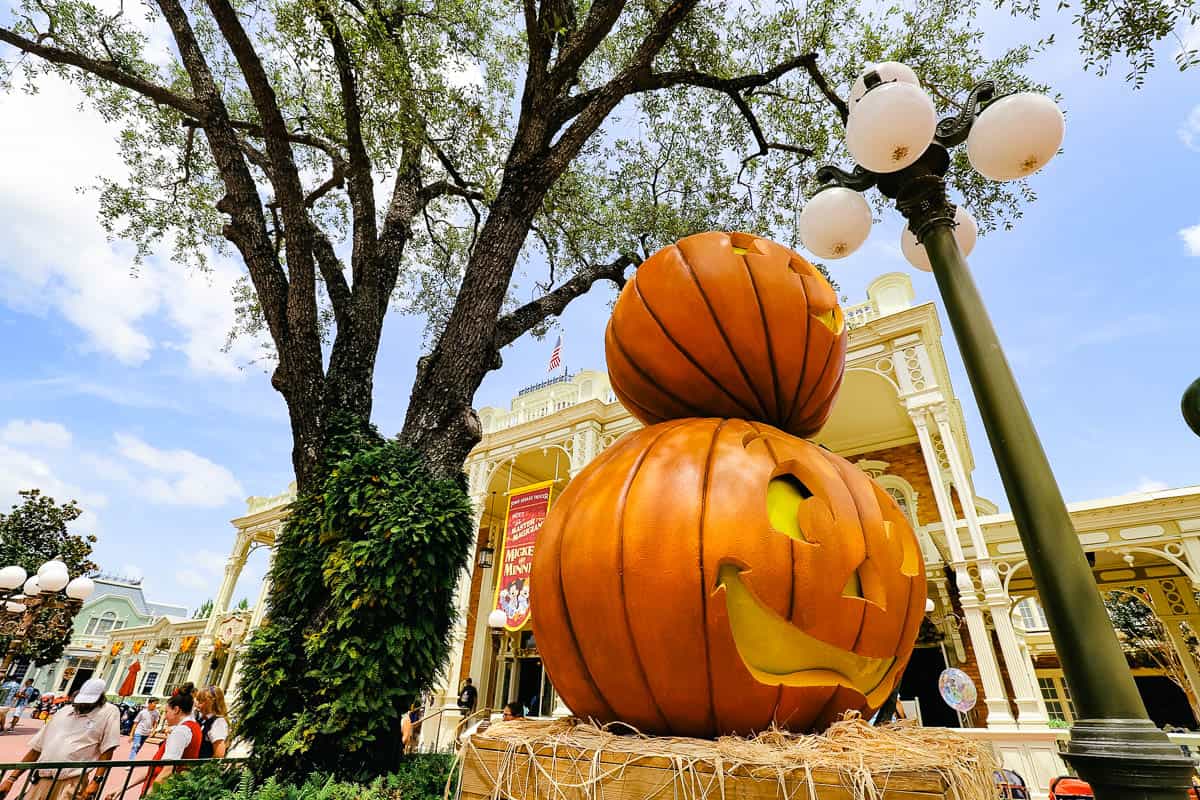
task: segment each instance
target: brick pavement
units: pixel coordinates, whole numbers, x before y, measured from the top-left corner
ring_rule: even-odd
[[[23,718],[14,730],[0,735],[0,763],[10,763],[20,761],[28,750],[28,743],[44,723]],[[131,745],[131,739],[123,735],[114,756],[114,760],[127,760]],[[150,760],[156,751],[158,746],[147,743],[138,754],[138,761]],[[117,789],[125,777],[125,770],[117,770],[108,781]],[[128,792],[128,799],[136,797],[140,787]],[[20,795],[20,781],[12,794],[15,797]],[[140,770],[135,778],[140,776]]]

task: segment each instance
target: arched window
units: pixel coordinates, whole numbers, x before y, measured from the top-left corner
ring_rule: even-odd
[[[904,479],[895,475],[881,475],[875,480],[896,502],[914,528],[918,527],[916,508],[917,504],[916,494],[911,485]]]
[[[1016,615],[1018,624],[1026,631],[1043,631],[1048,629],[1048,624],[1043,610],[1035,597],[1026,597],[1016,604]]]
[[[89,621],[85,630],[85,634],[90,635],[102,635],[124,626],[122,622],[118,620],[116,612],[108,611],[100,615],[92,617]]]

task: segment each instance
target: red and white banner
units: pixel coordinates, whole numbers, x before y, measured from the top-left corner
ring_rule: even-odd
[[[530,578],[536,538],[548,512],[554,481],[548,481],[510,491],[503,544],[498,563],[498,577],[492,610],[502,610],[506,617],[505,628],[511,631],[519,630],[528,622],[530,615]]]

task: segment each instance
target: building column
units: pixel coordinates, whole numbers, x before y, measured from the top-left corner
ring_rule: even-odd
[[[1200,703],[1200,670],[1180,626],[1180,616],[1171,613],[1172,606],[1164,591],[1161,581],[1153,581],[1145,585],[1151,600],[1153,612],[1166,631],[1171,644],[1174,648],[1182,666],[1193,697]]]
[[[909,413],[918,434],[919,441],[934,492],[935,500],[944,529],[951,558],[951,563],[970,640],[980,671],[985,704],[988,709],[988,728],[1016,728],[1016,722],[1011,713],[999,668],[978,595],[973,582],[967,571],[965,558],[959,538],[953,506],[941,476],[941,470],[932,441],[926,408],[910,409]]]
[[[455,593],[455,623],[450,638],[449,660],[433,691],[434,703],[440,703],[441,719],[429,732],[439,739],[434,745],[440,749],[449,745],[453,742],[463,715],[457,704],[457,700],[466,636],[467,607],[470,601],[472,577],[476,564],[474,547],[467,564],[460,574]],[[473,534],[477,534],[482,521],[487,495],[477,484],[481,482],[481,475],[486,473],[485,465],[479,462],[469,470],[469,485],[471,501],[474,511],[472,526]],[[422,726],[423,734],[427,726]]]
[[[989,609],[1018,707],[1018,723],[1024,726],[1045,727],[1049,720],[1043,699],[1036,686],[1029,678],[1031,667],[1019,646],[1011,616],[1012,604],[990,556],[974,504],[974,495],[949,422],[948,408],[944,405],[933,407],[933,413],[949,464],[952,478],[958,494],[972,543],[984,593],[984,601]]]
[[[262,583],[261,588],[250,618],[247,636],[262,624],[265,617],[272,584],[271,575],[276,550],[273,546],[269,551],[267,570]],[[278,541],[280,533],[277,529],[275,541]]]
[[[187,680],[197,685],[201,683],[207,671],[207,666],[211,660],[216,629],[219,621],[228,611],[232,596],[246,562],[251,542],[251,533],[239,529],[235,542],[234,548],[226,564],[222,585],[216,597],[204,631],[196,644],[195,655]]]

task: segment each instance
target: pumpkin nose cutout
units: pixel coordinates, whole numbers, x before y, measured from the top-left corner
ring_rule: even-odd
[[[849,577],[842,591],[842,596],[854,598],[865,599],[863,594],[861,577],[857,568]]]

